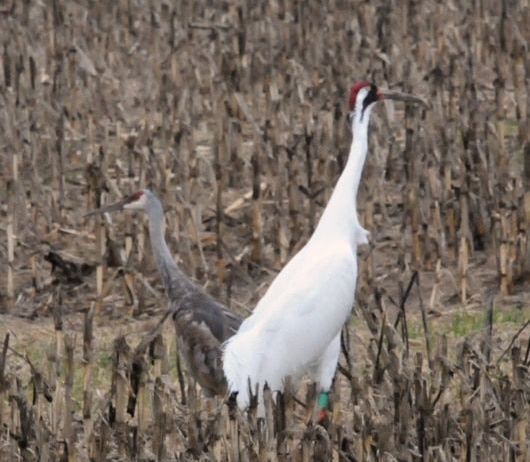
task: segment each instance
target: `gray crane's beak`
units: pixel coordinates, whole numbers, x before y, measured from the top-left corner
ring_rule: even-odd
[[[84,217],[88,217],[100,214],[109,213],[117,211],[121,211],[124,210],[124,206],[128,203],[130,202],[130,198],[126,198],[113,204],[108,205],[95,210],[91,211],[84,215]]]
[[[419,104],[427,108],[428,104],[422,99],[413,95],[408,94],[396,91],[385,90],[383,89],[379,89],[378,94],[379,99],[386,100],[391,100],[402,101],[406,103]]]

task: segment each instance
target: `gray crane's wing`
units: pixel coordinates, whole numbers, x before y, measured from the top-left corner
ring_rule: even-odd
[[[217,340],[222,343],[234,334],[238,329],[242,319],[233,313],[226,307],[222,304],[214,299],[179,269],[173,261],[170,261],[168,265],[159,265],[159,269],[166,291],[170,304],[169,310],[174,312],[185,311],[189,311],[193,313],[192,318],[194,322],[204,323],[206,328],[210,331]]]
[[[214,299],[201,288],[187,278],[186,285],[181,278],[178,289],[169,292],[170,305],[169,310],[176,313],[186,312],[190,313],[189,321],[202,325],[204,329],[207,329],[218,342],[222,343],[236,333],[242,321],[242,319],[222,304]]]
[[[234,335],[242,321],[239,317],[232,313],[223,305],[215,300],[198,287],[194,285],[189,287],[186,294],[178,300],[171,301],[170,310],[174,313],[173,318],[181,354],[183,355],[192,375],[207,393],[223,395],[226,391],[226,383],[223,372],[222,363],[222,345],[224,341]]]

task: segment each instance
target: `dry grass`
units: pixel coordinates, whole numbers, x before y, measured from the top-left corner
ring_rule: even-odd
[[[0,219],[0,260],[5,270],[0,282],[3,349],[0,365],[0,459],[5,460],[529,460],[529,247],[527,233],[530,223],[530,59],[528,51],[530,12],[527,2],[483,0],[473,2],[299,1],[254,2],[130,1],[102,2],[46,0],[4,2],[0,8],[0,175],[2,179]],[[286,393],[277,405],[271,402],[266,423],[257,423],[252,411],[244,417],[219,400],[206,403],[185,374],[179,375],[173,333],[168,327],[145,351],[134,351],[164,310],[164,296],[149,251],[146,224],[123,214],[112,221],[84,222],[85,211],[144,186],[153,189],[165,203],[169,243],[184,270],[239,313],[250,310],[287,259],[306,242],[344,164],[351,139],[345,123],[345,93],[354,80],[365,79],[421,95],[432,103],[429,110],[384,105],[375,112],[359,204],[363,225],[371,231],[371,245],[361,252],[357,314],[344,332],[344,353],[335,387],[333,421],[327,430],[305,424],[311,411],[311,392]],[[131,377],[138,380],[136,393],[130,393]]]

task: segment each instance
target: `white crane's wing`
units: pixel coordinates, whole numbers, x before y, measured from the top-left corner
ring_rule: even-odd
[[[266,324],[268,329],[272,329],[277,317],[280,321],[290,317],[297,319],[301,319],[313,311],[321,309],[329,312],[325,305],[341,306],[342,299],[350,305],[347,309],[351,308],[355,288],[357,269],[356,256],[350,246],[339,243],[335,246],[326,248],[319,252],[314,248],[310,249],[304,248],[290,261],[278,275],[256,307],[252,315],[243,322],[239,332],[243,332],[259,324]]]

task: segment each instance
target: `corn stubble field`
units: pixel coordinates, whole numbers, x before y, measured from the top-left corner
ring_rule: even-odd
[[[2,1],[0,15],[1,234],[0,335],[0,460],[163,460],[528,461],[530,457],[529,292],[530,246],[526,237],[530,224],[530,60],[528,51],[530,12],[529,1],[313,1],[215,2],[136,0],[109,2],[47,0],[41,1]],[[156,192],[166,207],[168,243],[183,270],[241,315],[251,310],[281,266],[308,240],[347,157],[351,136],[345,123],[348,86],[360,78],[416,94],[430,101],[428,110],[387,103],[375,111],[359,202],[360,221],[371,231],[370,245],[361,250],[356,312],[343,333],[343,352],[334,387],[332,420],[327,429],[311,423],[315,390],[311,386],[289,387],[277,400],[265,389],[266,419],[258,422],[255,409],[242,414],[221,399],[205,399],[180,364],[172,323],[156,328],[165,310],[165,296],[150,253],[145,219],[125,213],[93,221],[82,218],[87,211],[145,186]]]

